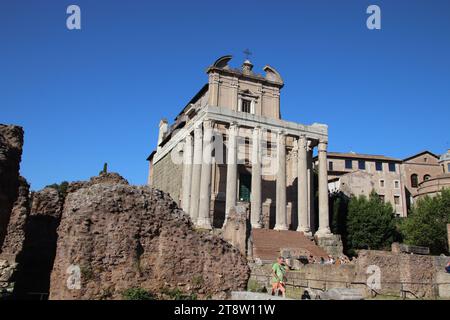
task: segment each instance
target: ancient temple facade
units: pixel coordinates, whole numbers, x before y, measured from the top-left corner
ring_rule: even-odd
[[[222,228],[230,209],[238,205],[246,207],[252,228],[261,228],[281,230],[295,230],[308,235],[326,236],[331,235],[329,225],[327,159],[328,127],[322,124],[308,125],[282,120],[280,109],[280,93],[284,85],[283,79],[272,66],[263,67],[264,74],[255,73],[251,62],[247,59],[240,68],[234,68],[229,65],[232,56],[223,56],[207,69],[208,81],[183,109],[171,125],[164,119],[160,121],[157,147],[148,158],[150,164],[148,181],[150,185],[169,193],[190,216],[194,224],[200,229]],[[318,156],[316,176],[313,167],[313,154],[316,147]]]

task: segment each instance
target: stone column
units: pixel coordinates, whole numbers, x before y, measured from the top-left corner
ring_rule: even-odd
[[[212,123],[209,119],[203,122],[204,132],[203,139],[203,161],[201,167],[200,189],[199,206],[199,213],[197,221],[197,227],[204,229],[211,229],[210,205],[211,201],[211,183],[212,155],[213,145],[212,141],[213,133]]]
[[[329,217],[328,194],[328,185],[327,162],[327,141],[320,141],[318,147],[319,176],[319,180],[318,184],[319,190],[319,228],[315,235],[319,236],[326,236],[331,234],[329,226]]]
[[[308,182],[308,202],[309,222],[309,226],[312,233],[316,230],[315,205],[314,182],[313,157],[313,151],[312,142],[313,141],[309,140],[307,146],[308,144],[307,151],[307,160]]]
[[[190,190],[191,186],[192,168],[192,158],[193,152],[192,147],[193,138],[189,132],[187,136],[186,135],[183,151],[183,169],[182,192],[182,208],[185,212],[189,213]]]
[[[261,130],[259,127],[255,127],[253,132],[252,151],[252,169],[251,192],[251,224],[252,228],[261,228],[262,204],[262,193],[261,186],[262,180],[261,173],[262,175],[261,160]]]
[[[280,131],[277,137],[277,160],[276,185],[276,219],[275,230],[288,230],[287,220],[286,203],[286,136],[284,132]]]
[[[306,136],[302,135],[298,141],[298,200],[298,219],[299,223],[298,226],[297,231],[302,232],[306,235],[311,235],[309,226],[308,221],[308,195],[307,164],[307,143]]]
[[[227,165],[226,188],[226,196],[225,211],[226,215],[225,220],[226,221],[231,208],[236,206],[237,196],[237,146],[238,126],[234,121],[230,126],[228,130],[228,138],[227,161]]]
[[[189,213],[191,217],[193,223],[196,224],[197,222],[199,206],[200,184],[201,168],[202,162],[203,134],[201,124],[194,129],[194,149],[192,169],[191,184],[191,192]]]

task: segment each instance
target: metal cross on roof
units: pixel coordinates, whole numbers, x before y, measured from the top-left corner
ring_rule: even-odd
[[[249,49],[245,49],[243,52],[245,56],[245,59],[248,60],[250,55],[252,55],[252,52],[249,51]]]

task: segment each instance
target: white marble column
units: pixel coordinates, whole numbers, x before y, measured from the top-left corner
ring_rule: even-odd
[[[328,194],[328,185],[327,162],[327,141],[320,141],[318,147],[319,177],[318,188],[319,186],[319,228],[315,235],[320,236],[325,236],[331,234],[329,226],[329,217]]]
[[[298,200],[298,219],[299,223],[298,226],[297,231],[302,232],[306,235],[311,235],[309,226],[308,221],[308,195],[307,164],[307,142],[306,138],[303,134],[298,141]]]
[[[311,232],[313,232],[316,230],[315,205],[314,182],[313,158],[313,149],[312,142],[313,141],[309,140],[307,146],[307,160],[308,182],[308,203],[309,221],[308,221]]]
[[[190,190],[191,186],[192,169],[192,165],[193,145],[192,146],[193,138],[189,132],[185,139],[183,151],[183,169],[182,192],[182,209],[187,213],[189,213]]]
[[[226,196],[225,211],[226,215],[225,220],[227,219],[229,212],[232,207],[236,206],[237,196],[237,146],[238,126],[234,121],[230,126],[228,130],[228,138],[227,161],[227,165],[226,188]]]
[[[202,160],[203,136],[203,132],[200,124],[194,130],[194,149],[192,169],[191,184],[191,192],[189,213],[194,224],[197,224],[198,213],[199,207],[200,183]]]
[[[251,224],[252,228],[261,228],[262,202],[262,191],[261,186],[262,180],[261,173],[262,175],[261,162],[261,130],[259,127],[255,127],[253,132],[252,151],[252,169],[251,192]]]
[[[212,121],[208,120],[203,122],[204,131],[203,140],[203,161],[201,167],[200,189],[199,206],[199,213],[197,221],[197,227],[204,229],[211,229],[210,205],[211,201],[211,180],[212,158],[213,144],[212,140],[213,134]]]
[[[275,230],[288,230],[287,220],[286,201],[286,136],[284,132],[280,131],[277,137],[277,160],[276,185],[276,219]]]

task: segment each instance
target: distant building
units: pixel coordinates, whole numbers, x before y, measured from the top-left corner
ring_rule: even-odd
[[[357,196],[362,195],[369,196],[373,189],[383,201],[391,203],[397,215],[403,217],[407,215],[407,209],[405,201],[405,188],[402,179],[401,168],[402,160],[380,155],[372,155],[352,153],[348,153],[328,152],[328,162],[329,190],[331,193],[336,192],[342,192],[348,196]]]
[[[433,177],[437,176],[443,173],[442,167],[439,163],[439,156],[429,151],[423,151],[404,159],[402,165],[402,176],[404,183],[405,181],[407,207],[410,208],[414,201],[414,197],[417,197],[419,185]]]
[[[414,201],[426,195],[433,196],[445,188],[450,188],[450,149],[445,155],[439,156],[429,151],[423,151],[402,160],[381,155],[371,155],[352,153],[345,153],[329,152],[327,163],[330,193],[342,192],[348,196],[368,195],[374,190],[383,200],[392,204],[397,216],[406,217]]]
[[[445,189],[450,188],[450,149],[444,154],[439,158],[438,165],[440,169],[440,173],[430,176],[425,179],[418,185],[417,192],[414,197],[415,200],[427,195],[430,196],[434,196],[442,190]]]

